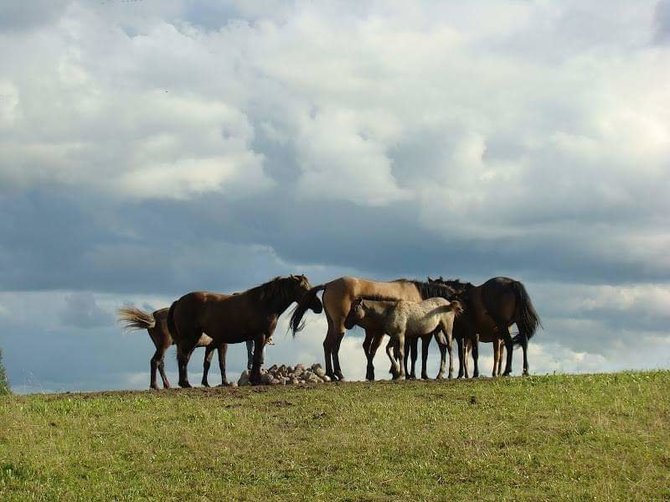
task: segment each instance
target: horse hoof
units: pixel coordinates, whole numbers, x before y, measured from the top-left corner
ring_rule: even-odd
[[[179,386],[183,388],[190,388],[192,387],[190,383],[187,381],[183,382],[179,382]]]
[[[422,380],[428,380],[429,378],[427,374],[423,375],[421,377]]]
[[[203,385],[201,386],[205,387],[209,387],[211,386],[207,383],[209,382],[204,381],[200,383]]]
[[[345,378],[343,374],[341,373],[336,373],[336,375],[335,375],[338,381],[344,382],[345,380]]]
[[[230,382],[226,381],[225,381],[218,385],[218,387],[228,387],[232,385]]]

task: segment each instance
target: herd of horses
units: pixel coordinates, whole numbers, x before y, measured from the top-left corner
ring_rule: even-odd
[[[309,309],[316,314],[325,312],[328,328],[324,342],[325,372],[333,380],[344,380],[339,358],[340,346],[346,331],[358,325],[366,332],[363,347],[367,360],[366,379],[375,379],[373,359],[385,334],[391,337],[385,349],[391,363],[391,373],[395,379],[414,378],[419,338],[422,342],[422,378],[428,378],[426,366],[429,344],[435,337],[442,357],[437,379],[445,376],[447,352],[449,357],[448,377],[452,379],[454,371],[452,344],[456,340],[459,359],[458,378],[469,377],[467,358],[471,355],[474,363],[473,378],[478,376],[478,342],[494,343],[493,377],[501,374],[503,351],[506,355],[504,375],[511,375],[513,346],[521,346],[523,353],[523,375],[528,374],[527,342],[542,324],[523,283],[506,277],[495,277],[478,286],[460,281],[428,278],[426,282],[415,280],[373,281],[352,277],[343,277],[313,287],[304,274],[277,278],[240,293],[189,292],[168,307],[149,313],[131,306],[119,308],[119,319],[128,329],[147,329],[156,349],[151,361],[151,388],[158,388],[156,375],[159,371],[164,388],[171,387],[164,370],[164,354],[171,345],[176,344],[180,387],[190,387],[187,369],[189,360],[196,347],[205,347],[203,385],[208,386],[208,374],[214,350],[218,350],[222,384],[226,386],[226,353],[228,344],[252,340],[254,345],[250,380],[252,384],[260,384],[265,345],[275,332],[278,319],[292,304],[297,303],[288,323],[294,336],[305,327],[304,315]],[[513,336],[510,332],[511,324],[516,324],[519,333]]]

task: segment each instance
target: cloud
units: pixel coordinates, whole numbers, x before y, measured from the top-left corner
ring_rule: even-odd
[[[670,131],[666,2],[645,1],[603,9],[597,2],[532,3],[384,2],[359,3],[210,2],[171,0],[167,2],[73,2],[3,3],[0,27],[0,262],[0,290],[49,301],[45,316],[58,324],[32,324],[26,308],[6,299],[0,317],[9,329],[39,337],[46,329],[104,332],[103,314],[114,315],[106,296],[160,299],[166,302],[190,290],[240,291],[278,275],[304,271],[315,284],[346,274],[383,279],[444,275],[481,283],[491,276],[508,275],[525,282],[547,327],[534,344],[558,343],[556,360],[539,352],[540,368],[622,367],[627,355],[637,364],[647,364],[625,348],[632,340],[660,348],[667,335],[668,244]],[[344,344],[352,376],[361,371],[360,341],[353,337]],[[21,370],[29,356],[6,338],[9,372]],[[146,363],[144,356],[128,366],[115,360],[104,371],[125,379]],[[321,332],[299,341],[308,358],[319,360]],[[91,354],[113,349],[97,335],[86,348]],[[286,344],[272,349],[278,357],[294,358],[296,345]],[[40,380],[61,382],[54,366]]]
[[[77,293],[70,294],[65,297],[65,307],[61,315],[61,320],[66,326],[70,326],[82,328],[94,328],[111,324],[112,319],[108,312],[103,311],[97,303],[94,295],[85,293]]]

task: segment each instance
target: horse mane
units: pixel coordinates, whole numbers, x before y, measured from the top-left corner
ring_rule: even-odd
[[[396,302],[401,301],[397,298],[381,295],[363,295],[358,297],[364,300],[375,301],[388,301],[398,303]]]
[[[454,290],[456,296],[462,295],[475,286],[471,283],[467,282],[463,282],[459,279],[445,279],[441,276],[437,279],[433,279],[428,276],[428,284],[435,285],[442,285],[450,288]]]
[[[256,300],[261,301],[276,301],[274,300],[287,301],[292,300],[291,294],[292,288],[288,287],[291,282],[295,281],[295,277],[284,277],[278,276],[269,281],[246,291],[246,293]]]

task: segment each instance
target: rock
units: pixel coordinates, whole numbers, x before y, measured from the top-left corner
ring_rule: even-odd
[[[268,372],[275,373],[278,368],[276,364],[273,364],[269,369],[268,367]]]
[[[309,372],[305,379],[306,382],[311,383],[321,383],[322,380],[315,374],[311,372]]]
[[[237,382],[238,386],[250,385],[249,374],[249,370],[245,370],[241,373],[240,377]]]
[[[323,379],[324,376],[326,376],[326,373],[324,369],[319,365],[314,365],[317,366],[317,367],[313,369],[314,374],[316,374],[319,378]]]
[[[265,385],[271,385],[274,378],[271,374],[267,373],[265,373],[261,375],[261,383]]]
[[[290,379],[290,383],[294,385],[296,385],[300,383],[298,379],[294,377]]]
[[[330,382],[331,380],[331,378],[327,375],[324,374],[323,378],[322,376],[322,381],[325,382]]]
[[[238,387],[238,383],[237,382],[233,382],[228,386],[233,387]]]

